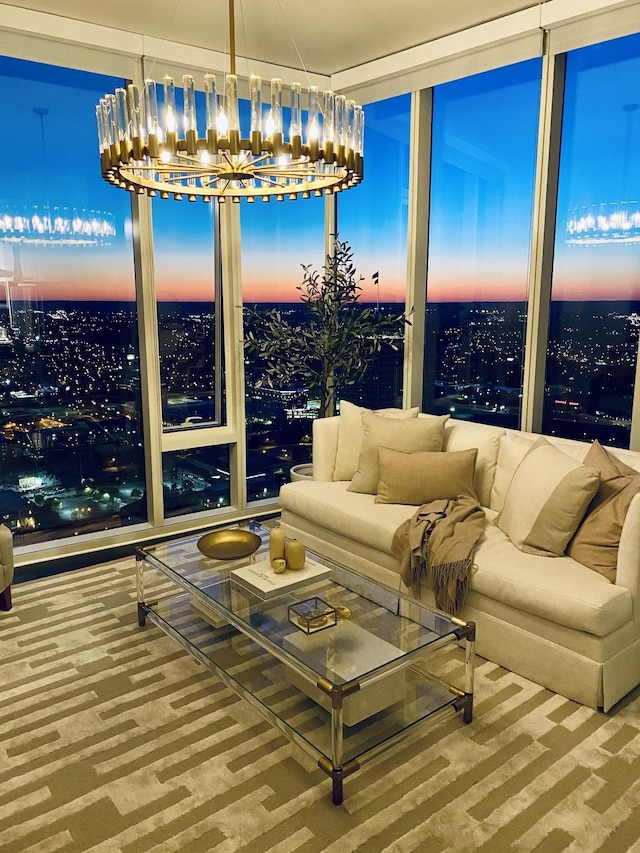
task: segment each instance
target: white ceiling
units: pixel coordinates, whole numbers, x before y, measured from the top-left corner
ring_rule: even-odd
[[[330,75],[524,9],[538,6],[546,0],[322,0],[313,3],[308,0],[235,0],[236,55],[321,74]],[[97,2],[82,0],[2,0],[5,5],[45,12],[126,31],[229,53],[228,0],[116,0]]]

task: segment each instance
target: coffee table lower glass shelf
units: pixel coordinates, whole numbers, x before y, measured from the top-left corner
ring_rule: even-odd
[[[197,557],[199,571],[195,574],[182,560],[197,544],[197,539],[180,541],[178,551],[165,545],[137,551],[140,625],[149,619],[261,713],[286,736],[314,758],[333,781],[333,803],[343,802],[343,780],[364,764],[414,732],[417,726],[463,710],[464,722],[471,722],[473,702],[474,626],[420,606],[317,555],[312,556],[332,568],[332,576],[266,602],[233,582],[219,561],[213,561],[208,572],[201,572],[203,557]],[[349,610],[350,618],[308,636],[290,621],[289,606],[312,595]],[[466,648],[462,687],[454,686],[434,675],[431,664],[436,652],[463,640]],[[166,594],[144,601],[145,575],[153,569],[182,588],[177,594]],[[171,556],[179,552],[182,558],[172,565]]]

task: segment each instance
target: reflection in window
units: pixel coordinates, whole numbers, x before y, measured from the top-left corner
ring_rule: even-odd
[[[541,60],[535,59],[439,86],[434,89],[431,199],[425,343],[423,408],[427,411],[512,427],[519,427],[521,400],[523,353],[541,67]]]
[[[0,110],[13,130],[0,141],[0,519],[14,530],[16,544],[22,545],[116,527],[130,522],[129,508],[144,488],[139,365],[129,198],[122,198],[100,178],[95,143],[95,104],[104,91],[122,83],[106,77],[19,60],[0,58]],[[21,157],[15,158],[15,139],[20,138]],[[69,146],[69,127],[75,135],[74,146]],[[146,520],[146,507],[140,507],[139,520]]]
[[[640,34],[570,52],[567,56],[551,310],[548,347],[544,420],[544,432],[581,439],[589,438],[617,446],[628,447],[640,323],[640,290],[638,282],[640,251],[640,112],[637,82],[640,77]]]
[[[340,239],[351,245],[357,270],[362,277],[360,303],[374,304],[377,312],[397,315],[405,310],[407,250],[409,165],[411,96],[404,95],[365,105],[365,180],[353,191],[338,195],[338,228]],[[380,352],[374,355],[363,380],[350,387],[342,396],[351,402],[372,408],[402,405],[404,348],[400,339],[382,345]]]
[[[163,454],[163,492],[164,514],[167,518],[228,507],[230,503],[230,478],[229,447],[224,445],[203,447],[193,449],[167,452]]]

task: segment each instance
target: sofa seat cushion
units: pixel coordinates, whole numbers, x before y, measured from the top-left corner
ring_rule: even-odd
[[[524,553],[518,550],[504,533],[491,523],[486,523],[485,533],[476,550],[474,559],[477,569],[471,580],[471,588],[488,597],[509,606],[565,626],[599,636],[603,636],[621,627],[632,619],[632,600],[628,590],[611,584],[602,576],[588,569],[569,557],[548,557]]]
[[[280,501],[281,506],[299,515],[313,520],[316,525],[390,554],[393,535],[398,526],[415,513],[417,507],[400,504],[375,504],[375,495],[346,491],[349,483],[345,481],[329,482],[310,481],[290,483],[281,486]]]

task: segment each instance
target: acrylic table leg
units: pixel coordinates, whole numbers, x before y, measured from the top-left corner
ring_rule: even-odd
[[[463,720],[465,724],[471,723],[473,716],[473,703],[474,683],[475,661],[475,623],[471,622],[467,623],[469,631],[465,639],[465,682],[464,689],[467,700],[464,709],[463,716]]]
[[[333,788],[332,793],[334,805],[340,805],[343,800],[343,698],[341,690],[334,687],[331,696],[332,700],[331,721],[332,759],[331,775]]]
[[[341,805],[343,801],[343,783],[342,774],[339,775],[335,774],[332,777],[332,803],[335,805]]]
[[[144,608],[144,579],[143,575],[144,567],[144,559],[136,553],[136,577],[138,625],[144,627],[146,620],[146,612]]]

